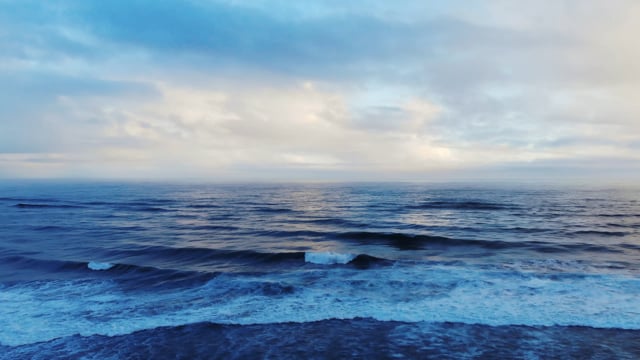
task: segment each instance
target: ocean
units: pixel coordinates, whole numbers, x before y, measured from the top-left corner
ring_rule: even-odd
[[[187,184],[36,181],[0,183],[0,359],[198,359],[430,358],[447,359],[495,358],[542,359],[640,359],[640,188],[625,187],[392,183],[266,184]]]

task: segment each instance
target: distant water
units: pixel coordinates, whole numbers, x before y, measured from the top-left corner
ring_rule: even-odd
[[[326,358],[567,358],[640,359],[640,193],[639,189],[403,184],[361,184],[187,185],[35,182],[13,183],[0,183],[0,359],[63,358]]]

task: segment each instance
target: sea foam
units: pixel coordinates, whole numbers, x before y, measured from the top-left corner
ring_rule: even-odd
[[[305,262],[324,265],[339,264],[346,264],[353,260],[357,256],[352,254],[337,253],[331,252],[306,252],[305,255]]]
[[[87,266],[89,269],[98,271],[103,270],[107,270],[111,269],[114,265],[114,264],[103,262],[92,262],[94,261],[87,263]]]
[[[331,319],[371,318],[383,321],[391,320],[409,322],[453,322],[490,325],[569,326],[587,326],[605,328],[640,329],[640,318],[636,315],[640,304],[640,279],[631,276],[558,274],[550,275],[513,271],[482,270],[465,267],[425,264],[401,264],[362,271],[348,267],[332,267],[307,269],[294,275],[286,272],[257,275],[221,275],[200,286],[162,291],[123,291],[118,283],[110,280],[47,281],[26,283],[3,288],[0,292],[0,324],[0,344],[14,346],[79,334],[85,336],[96,334],[116,335],[163,326],[177,326],[199,322],[209,322],[229,324],[261,324],[291,322],[307,322]],[[324,259],[347,259],[325,255]]]

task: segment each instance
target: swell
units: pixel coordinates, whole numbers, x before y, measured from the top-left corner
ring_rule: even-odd
[[[0,201],[15,202],[36,202],[40,203],[55,202],[59,201],[58,199],[50,198],[42,198],[28,197],[30,198],[24,197],[0,197]]]
[[[171,211],[174,209],[165,207],[175,204],[177,202],[168,200],[164,201],[163,200],[131,201],[122,202],[112,201],[64,201],[53,199],[39,199],[17,198],[1,198],[7,201],[18,201],[12,207],[24,209],[55,209],[76,208],[80,209],[84,208],[105,207],[109,207],[118,210],[125,210],[147,212],[160,212]]]
[[[633,218],[640,217],[640,213],[600,213],[602,214],[597,214],[593,216],[599,217],[612,218]]]
[[[40,209],[38,208],[45,209],[49,208],[53,209],[78,208],[83,208],[85,207],[80,205],[60,204],[55,204],[33,203],[18,203],[14,205],[14,207],[24,209]]]
[[[295,219],[289,220],[292,222],[306,224],[311,224],[327,226],[338,226],[356,228],[364,228],[370,226],[365,223],[356,222],[345,219],[328,217],[320,218]]]
[[[407,207],[411,209],[423,209],[446,210],[509,210],[518,209],[518,206],[511,204],[505,204],[492,202],[469,200],[464,201],[458,200],[436,200],[432,201],[429,201]]]
[[[414,323],[390,320],[382,321],[367,317],[356,317],[352,319],[329,319],[316,321],[242,325],[204,321],[175,326],[162,326],[121,335],[108,336],[99,334],[87,336],[72,335],[43,342],[10,347],[0,345],[0,359],[37,358],[45,354],[53,358],[83,358],[90,354],[94,358],[104,359],[125,357],[155,359],[165,358],[180,359],[251,359],[269,354],[278,354],[277,358],[288,359],[311,358],[353,358],[355,353],[360,358],[469,358],[470,348],[481,358],[545,358],[557,356],[569,359],[590,358],[603,359],[610,358],[640,358],[640,349],[637,345],[638,330],[606,329],[583,326],[541,326],[509,325],[493,326],[458,322]]]
[[[111,206],[115,207],[124,206],[138,206],[142,207],[149,206],[158,206],[178,204],[178,200],[164,199],[133,199],[128,201],[106,201],[100,200],[86,201],[78,202],[83,205],[102,206]]]
[[[160,246],[151,246],[138,249],[120,250],[111,251],[109,256],[134,259],[139,258],[151,258],[160,264],[168,263],[190,265],[196,264],[208,265],[214,268],[229,268],[236,269],[263,268],[267,266],[302,266],[305,262],[305,252],[262,252],[247,250],[228,250],[193,247],[186,247],[180,248]],[[387,264],[392,261],[365,254],[358,254],[348,263],[357,268],[363,269],[375,265]]]
[[[210,204],[194,203],[190,203],[192,204],[188,204],[184,205],[185,208],[196,209],[216,209],[221,208],[223,207],[217,204]]]
[[[263,213],[292,213],[295,211],[293,210],[288,208],[270,207],[260,206],[262,207],[258,207],[250,208],[250,210]]]
[[[181,202],[169,200],[141,200],[121,202],[113,201],[76,201],[64,203],[55,203],[59,200],[49,199],[40,199],[37,201],[34,199],[10,198],[0,198],[0,200],[13,201],[19,201],[12,207],[21,208],[41,209],[54,208],[78,208],[107,207],[118,210],[145,212],[169,212],[179,210],[200,210],[204,211],[209,210],[220,209],[224,207],[217,204],[205,204],[185,202]],[[256,206],[245,209],[253,212],[269,214],[276,214],[280,213],[284,214],[296,212],[292,209],[279,207],[263,206]]]
[[[252,234],[263,236],[266,236],[280,238],[310,237],[317,238],[323,238],[330,237],[332,233],[330,232],[315,231],[309,230],[263,230],[259,231],[252,232]]]
[[[583,235],[587,235],[585,236],[592,235],[596,236],[617,237],[622,237],[630,234],[628,232],[616,231],[609,231],[589,230],[581,230],[577,231],[573,231],[568,234],[578,236]]]
[[[29,272],[30,280],[81,278],[92,277],[106,277],[121,280],[125,285],[130,284],[139,287],[151,287],[163,284],[197,280],[207,281],[219,273],[211,272],[178,270],[169,268],[162,268],[124,263],[95,263],[91,261],[81,261],[46,259],[21,255],[10,255],[0,258],[3,266],[10,266],[13,271],[20,270]],[[95,265],[106,265],[101,268]]]
[[[172,211],[169,209],[158,206],[153,203],[131,202],[122,203],[108,202],[81,202],[70,204],[35,202],[20,202],[13,205],[14,208],[29,209],[71,209],[76,208],[80,209],[84,208],[88,208],[96,206],[110,206],[115,209],[122,210],[128,210],[148,212]]]
[[[37,270],[50,272],[81,271],[87,268],[88,263],[71,261],[53,260],[48,260],[19,255],[10,255],[0,258],[4,266],[10,266],[13,268],[18,269]]]
[[[219,225],[207,224],[205,225],[173,225],[167,226],[167,228],[175,230],[201,231],[235,231],[240,229],[239,227],[228,225]]]
[[[161,207],[152,206],[134,207],[128,207],[128,206],[124,209],[142,212],[168,212],[173,211],[173,210]]]
[[[32,230],[40,232],[46,232],[63,231],[67,231],[71,229],[71,228],[66,226],[50,225],[44,225],[40,226],[32,226],[31,229]]]
[[[586,252],[623,252],[623,250],[616,248],[616,245],[597,245],[585,243],[559,243],[539,241],[516,241],[458,239],[448,237],[433,235],[377,232],[348,232],[338,234],[337,237],[344,240],[349,240],[367,244],[374,243],[382,243],[404,250],[438,249],[462,247],[472,247],[493,250],[505,250],[516,249],[545,253],[585,251]]]
[[[245,250],[221,250],[201,248],[177,248],[158,246],[135,249],[106,251],[102,259],[115,259],[103,262],[50,259],[41,258],[38,254],[30,255],[10,253],[0,257],[0,264],[9,270],[6,277],[0,276],[1,281],[20,280],[24,278],[35,279],[62,279],[82,277],[98,277],[121,278],[133,281],[141,281],[147,286],[164,282],[173,282],[177,280],[202,278],[206,280],[222,272],[267,272],[274,267],[283,268],[299,267],[305,265],[305,252],[286,252],[268,253]],[[359,269],[367,269],[373,266],[390,265],[392,261],[365,254],[359,254],[351,259],[346,265]]]
[[[147,246],[136,249],[118,250],[114,250],[110,252],[110,256],[130,257],[132,258],[139,257],[156,259],[160,261],[165,261],[188,264],[199,263],[203,264],[224,261],[224,262],[245,263],[278,263],[286,261],[295,261],[304,259],[304,252],[290,252],[268,253],[246,250],[226,250],[196,247],[171,247],[159,246]]]

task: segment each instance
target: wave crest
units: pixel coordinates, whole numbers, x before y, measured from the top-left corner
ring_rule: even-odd
[[[335,264],[346,264],[352,261],[357,255],[351,254],[338,253],[330,252],[306,252],[305,255],[305,262],[310,263],[326,265]]]
[[[88,268],[92,270],[100,271],[104,270],[108,270],[114,267],[114,264],[105,262],[96,262],[90,261],[87,265]]]

